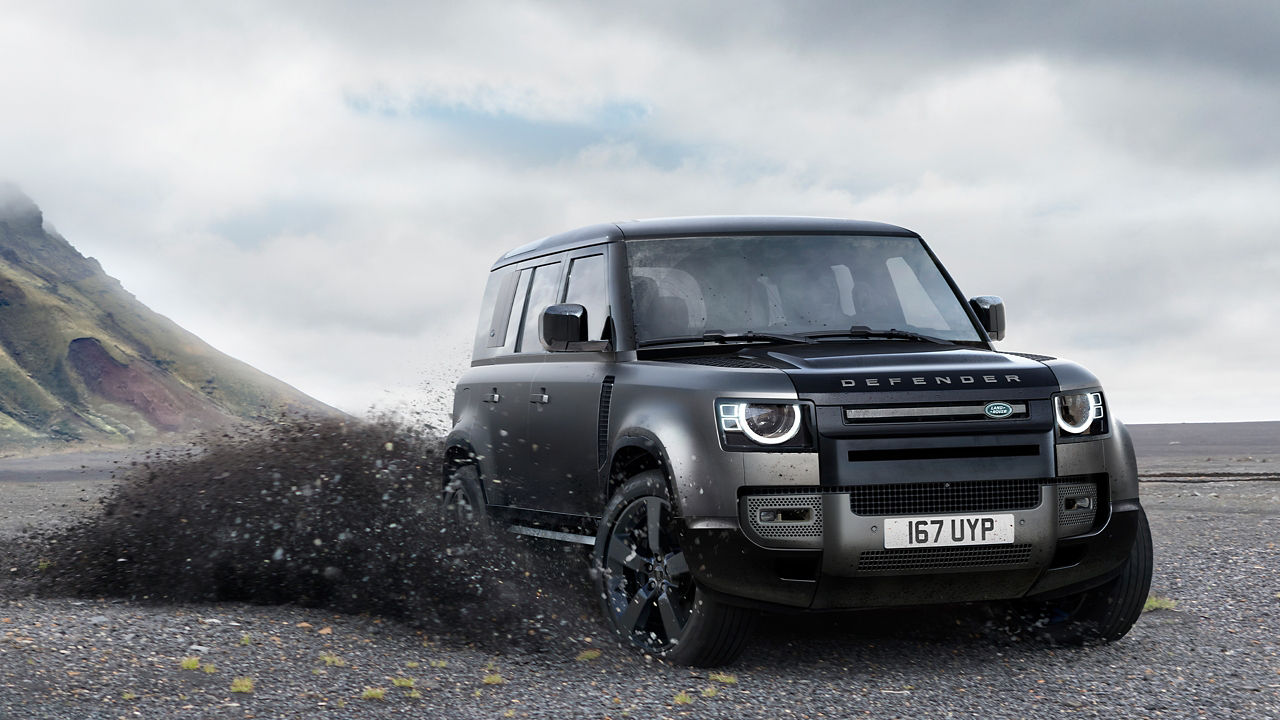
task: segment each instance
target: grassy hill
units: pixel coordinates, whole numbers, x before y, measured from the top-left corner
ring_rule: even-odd
[[[122,443],[149,441],[240,422],[261,422],[286,413],[330,415],[338,412],[284,383],[222,353],[137,300],[91,258],[85,258],[62,237],[46,228],[40,208],[13,187],[0,184],[0,446],[29,445],[82,441]]]

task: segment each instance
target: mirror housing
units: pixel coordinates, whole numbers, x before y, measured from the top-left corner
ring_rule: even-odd
[[[552,305],[546,308],[540,317],[539,332],[542,345],[548,350],[554,352],[577,351],[596,351],[609,349],[608,341],[591,341],[587,340],[588,330],[588,314],[586,308],[579,304],[568,303]]]
[[[970,298],[969,302],[983,328],[987,331],[988,337],[992,340],[1003,340],[1005,336],[1006,324],[1004,304],[1002,298],[995,296],[981,296]]]

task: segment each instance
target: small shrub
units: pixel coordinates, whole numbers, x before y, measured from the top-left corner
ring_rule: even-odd
[[[400,688],[413,688],[415,685],[415,680],[410,677],[396,677],[392,679],[393,686]]]
[[[577,655],[576,660],[581,661],[590,661],[599,658],[603,652],[600,649],[590,649],[584,650]]]
[[[229,690],[233,693],[244,693],[246,694],[254,692],[254,680],[250,677],[238,677],[232,680]]]
[[[201,670],[207,674],[213,674],[217,672],[216,665],[209,663],[207,663],[201,666]]]
[[[366,687],[361,694],[361,699],[366,700],[376,700],[380,701],[385,699],[385,689],[381,688]]]
[[[486,685],[498,685],[505,684],[506,680],[498,673],[491,673],[483,676],[482,682]]]
[[[184,670],[194,671],[200,668],[201,663],[199,657],[184,657],[180,662],[180,667]]]
[[[692,697],[686,691],[682,691],[674,695],[673,701],[676,705],[685,705],[692,704],[694,701]]]
[[[1146,600],[1143,607],[1143,612],[1167,610],[1172,610],[1176,609],[1176,601],[1172,599],[1154,595],[1150,595]]]
[[[701,692],[702,697],[707,698],[712,698],[717,696],[719,691],[713,686],[705,687]]]
[[[730,685],[737,684],[738,680],[736,676],[731,674],[717,672],[713,672],[708,676],[711,681]]]
[[[346,662],[341,658],[332,654],[322,654],[319,659],[328,667],[346,667]]]

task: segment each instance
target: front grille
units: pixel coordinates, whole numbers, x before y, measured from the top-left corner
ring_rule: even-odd
[[[850,450],[847,454],[849,462],[886,462],[932,460],[976,459],[1019,457],[1038,457],[1042,449],[1037,445],[995,445],[990,446],[939,447],[933,448],[908,448],[861,450]]]
[[[1021,565],[1029,562],[1032,550],[1031,544],[994,546],[891,549],[879,551],[868,551],[860,554],[858,568],[859,572],[898,572],[914,570],[929,570],[957,568],[991,567]]]
[[[1030,416],[1027,402],[1009,402],[1010,414],[1000,417],[986,414],[989,403],[938,404],[926,405],[894,405],[845,407],[844,412],[845,424],[876,423],[943,422],[1006,420],[1013,419],[1025,419]]]
[[[846,487],[850,494],[851,511],[861,516],[886,516],[895,515],[1025,510],[1037,507],[1041,501],[1041,479],[1015,479],[921,483],[902,483]]]

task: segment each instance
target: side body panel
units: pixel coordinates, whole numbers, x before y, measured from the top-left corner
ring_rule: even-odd
[[[769,477],[774,473],[761,469],[761,458],[746,458],[755,455],[769,455],[777,458],[785,455],[773,453],[728,452],[721,449],[714,402],[719,398],[796,400],[795,389],[784,373],[771,369],[742,369],[712,368],[670,362],[638,361],[617,366],[610,423],[610,447],[637,445],[652,448],[666,467],[673,486],[677,513],[687,518],[717,517],[734,518],[737,514],[737,490],[744,482],[749,463],[754,477]]]
[[[539,365],[530,387],[528,406],[528,445],[527,462],[522,468],[525,478],[521,483],[521,494],[513,500],[515,506],[570,515],[599,516],[604,506],[601,489],[597,447],[601,388],[605,377],[612,373],[615,366],[610,353],[555,353]]]

